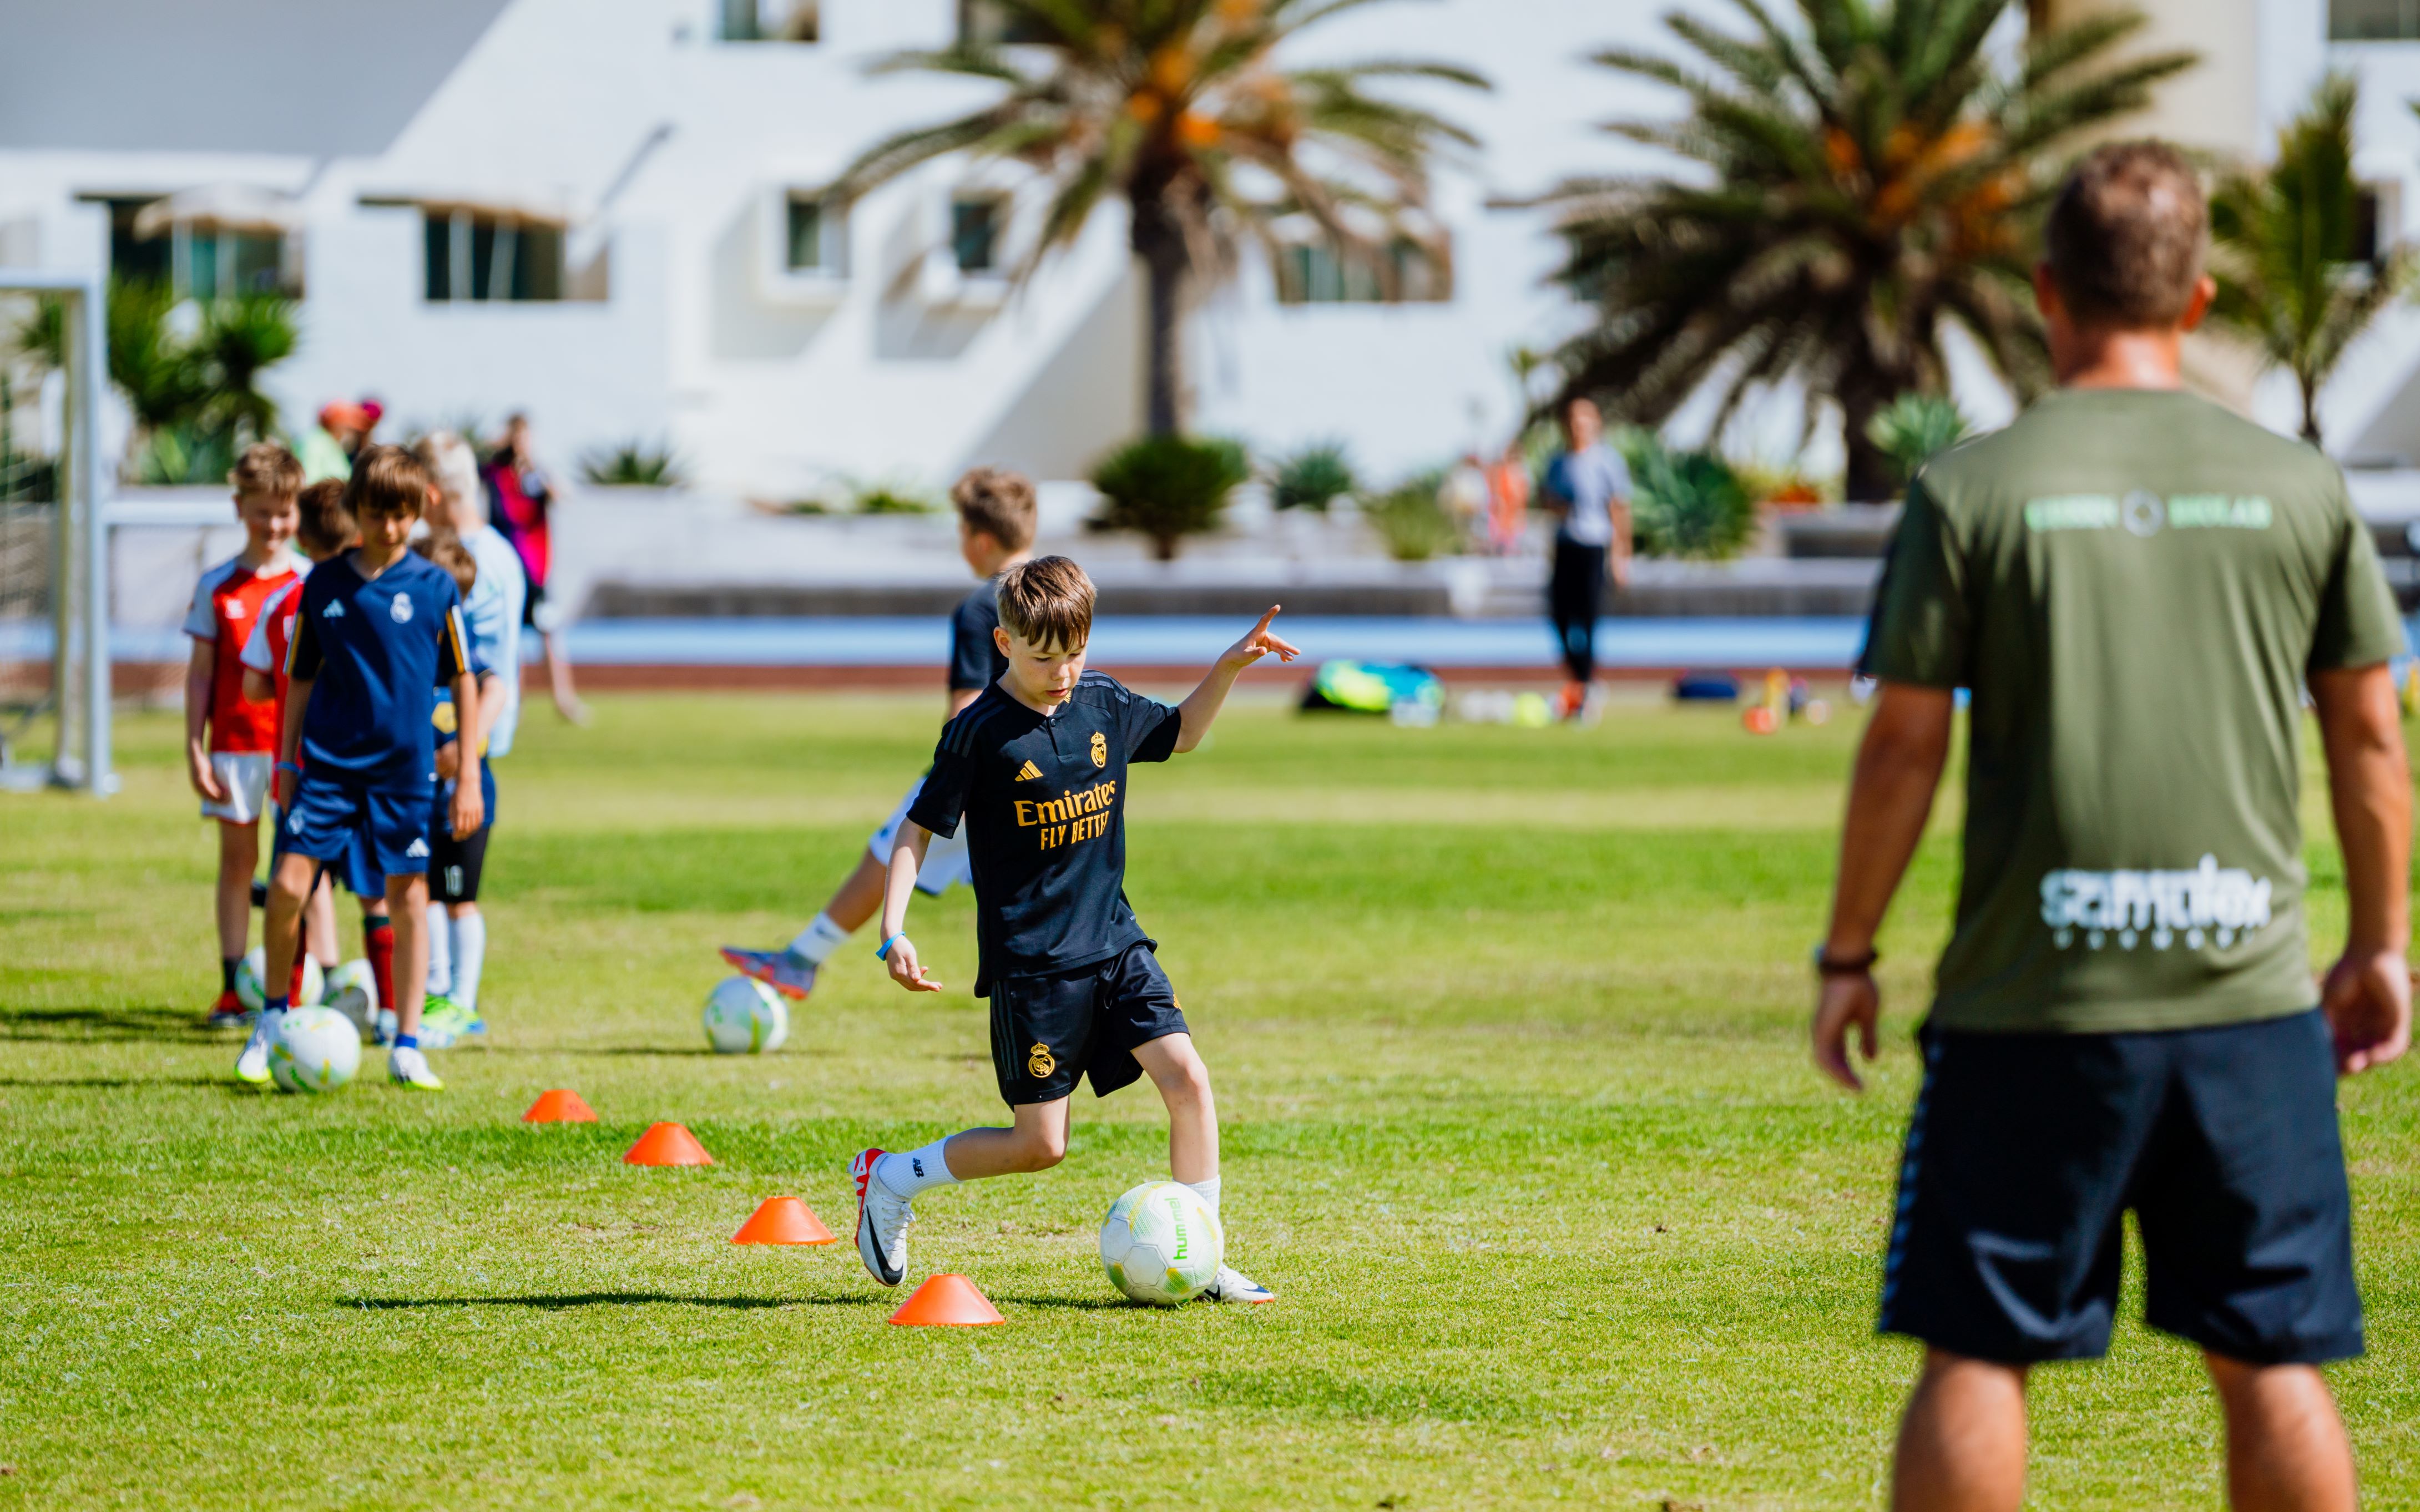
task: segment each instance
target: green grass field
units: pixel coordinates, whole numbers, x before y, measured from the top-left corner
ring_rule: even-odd
[[[1136,775],[1129,890],[1179,988],[1221,1093],[1232,1255],[1281,1296],[1267,1309],[1140,1310],[1114,1297],[1093,1254],[1098,1218],[1117,1192],[1165,1170],[1158,1106],[1146,1087],[1078,1106],[1072,1154],[1058,1171],[936,1193],[913,1232],[913,1268],[970,1273],[1009,1319],[996,1330],[897,1330],[849,1248],[737,1249],[726,1241],[762,1196],[795,1192],[841,1230],[852,1220],[845,1158],[997,1118],[965,894],[919,905],[918,942],[951,991],[910,999],[856,948],[838,958],[777,1056],[712,1057],[696,1023],[721,941],[778,942],[812,913],[931,748],[938,698],[608,699],[586,732],[535,711],[508,763],[489,876],[490,1047],[438,1055],[450,1091],[416,1099],[368,1078],[330,1099],[278,1098],[227,1081],[236,1047],[197,1026],[215,983],[207,887],[213,861],[163,716],[121,725],[126,791],[107,804],[54,795],[0,802],[0,1507],[1481,1506],[1873,1507],[1914,1347],[1872,1336],[1871,1317],[1929,956],[1946,932],[1955,831],[1938,825],[1884,940],[1890,1034],[1875,1090],[1860,1101],[1829,1090],[1806,1063],[1802,1026],[1854,720],[1751,741],[1730,715],[1621,707],[1596,731],[1397,730],[1239,705],[1205,751]],[[2371,1355],[2335,1370],[2374,1507],[2420,1505],[2420,1076],[2401,1066],[2344,1088]],[[2035,1503],[2051,1508],[2218,1505],[2217,1420],[2189,1350],[2128,1321],[2109,1362],[2037,1375]],[[710,1170],[630,1169],[617,1157],[651,1119],[684,1120],[718,1158]],[[541,1088],[577,1088],[603,1122],[532,1131],[516,1118]],[[2331,937],[2342,914],[2338,872],[2315,804],[2316,918]]]

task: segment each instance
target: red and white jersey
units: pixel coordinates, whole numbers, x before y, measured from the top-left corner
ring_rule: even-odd
[[[208,570],[200,578],[183,629],[186,634],[214,645],[215,655],[209,719],[209,750],[216,753],[275,751],[279,708],[276,700],[254,702],[243,697],[241,651],[271,595],[300,581],[291,556],[281,556],[255,570],[233,558]]]
[[[244,668],[268,675],[274,685],[273,702],[277,711],[277,728],[281,728],[289,683],[286,663],[296,614],[299,610],[302,580],[311,568],[306,562],[296,579],[276,589],[264,601],[243,644],[240,659]]]

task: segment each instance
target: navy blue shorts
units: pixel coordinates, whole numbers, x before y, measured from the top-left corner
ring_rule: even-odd
[[[2351,1265],[2350,1198],[2338,1130],[2331,1033],[2314,1011],[2256,1023],[2164,1032],[2104,1034],[1924,1032],[1926,1072],[1907,1137],[1878,1326],[1959,1355],[2009,1364],[2100,1357],[2106,1350],[2119,1289],[2122,1213],[2133,1210],[2145,1246],[2149,1325],[2244,1364],[2321,1363],[2361,1354],[2364,1324]]]
[[[410,795],[384,792],[332,779],[315,777],[307,770],[299,780],[292,804],[281,814],[275,850],[308,856],[338,868],[350,887],[363,897],[383,896],[383,880],[377,881],[375,892],[362,890],[375,878],[425,873],[430,861],[427,832],[429,800],[426,791]]]
[[[1105,1096],[1135,1081],[1142,1073],[1133,1049],[1151,1041],[1188,1029],[1171,983],[1147,940],[1107,961],[1050,976],[1004,977],[991,984],[990,1038],[1000,1093],[1011,1106],[1049,1102],[1071,1095],[1078,1079],[1089,1073],[1095,1096]]]

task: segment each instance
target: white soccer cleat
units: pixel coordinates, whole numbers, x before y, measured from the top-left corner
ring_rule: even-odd
[[[1276,1300],[1273,1291],[1222,1263],[1216,1278],[1200,1295],[1202,1300],[1218,1304],[1253,1305],[1269,1304]]]
[[[444,1083],[431,1070],[423,1052],[417,1047],[396,1046],[390,1052],[388,1067],[390,1081],[396,1086],[426,1091],[442,1091]]]
[[[256,1019],[246,1043],[236,1063],[235,1075],[240,1081],[256,1086],[266,1085],[271,1080],[269,1060],[271,1048],[283,1027],[286,1013],[282,1011],[262,1011]]]
[[[893,1288],[904,1279],[907,1257],[904,1234],[913,1216],[909,1200],[895,1194],[875,1175],[876,1165],[886,1152],[877,1148],[862,1150],[851,1163],[850,1172],[859,1198],[857,1235],[859,1254],[870,1275],[880,1285]]]

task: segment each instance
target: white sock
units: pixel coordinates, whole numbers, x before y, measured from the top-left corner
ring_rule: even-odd
[[[1214,1176],[1202,1180],[1187,1183],[1209,1207],[1214,1217],[1218,1216],[1219,1210],[1221,1180],[1219,1177]]]
[[[876,1165],[875,1177],[898,1196],[911,1198],[930,1189],[957,1182],[958,1179],[951,1173],[943,1154],[946,1137],[915,1150],[887,1152]]]
[[[464,1009],[475,1011],[484,964],[486,934],[484,915],[479,912],[455,916],[452,920],[453,945],[453,990],[448,995]]]
[[[819,913],[810,924],[797,935],[788,947],[788,953],[818,967],[835,949],[848,939],[850,933],[837,925],[827,913]]]
[[[428,963],[425,990],[429,996],[448,995],[453,978],[450,918],[442,906],[431,904],[425,915],[425,929],[428,944]]]

